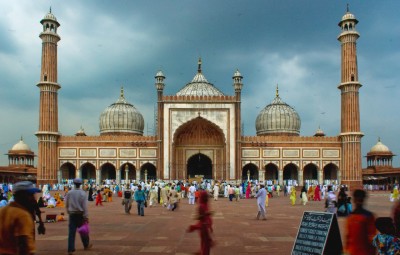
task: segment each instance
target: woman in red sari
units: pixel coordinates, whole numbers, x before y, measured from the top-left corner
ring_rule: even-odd
[[[187,231],[192,232],[199,229],[199,233],[201,241],[201,246],[200,255],[210,255],[210,250],[214,243],[211,237],[211,233],[213,232],[212,225],[211,213],[208,206],[208,195],[206,191],[201,191],[199,195],[199,200],[198,215],[197,220],[198,218],[198,224],[190,225]]]
[[[252,198],[250,197],[251,193],[251,184],[249,181],[246,189],[246,199]]]

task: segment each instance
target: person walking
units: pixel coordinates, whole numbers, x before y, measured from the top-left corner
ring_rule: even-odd
[[[307,194],[307,190],[305,186],[303,186],[303,187],[300,194],[301,201],[304,206],[307,204],[308,200]]]
[[[325,202],[326,212],[332,213],[336,213],[337,212],[336,201],[336,196],[332,189],[332,187],[330,184],[327,188],[327,194]]]
[[[136,186],[138,187],[134,194],[134,198],[137,203],[137,205],[138,215],[143,216],[144,216],[144,210],[146,198],[146,194],[145,193],[143,189],[142,191],[142,186],[140,185]]]
[[[172,185],[170,190],[169,193],[169,198],[171,210],[173,211],[177,208],[178,198],[179,196],[177,191],[176,190],[176,186],[174,185]]]
[[[101,190],[97,190],[96,200],[96,204],[94,205],[98,206],[100,203],[100,206],[103,206],[102,201],[102,199]]]
[[[345,253],[351,255],[356,255],[360,254],[367,255],[376,255],[376,250],[373,246],[372,242],[375,235],[376,235],[375,218],[372,212],[367,210],[363,207],[366,196],[366,191],[358,189],[353,192],[353,200],[355,207],[354,211],[347,217],[346,226],[346,234]]]
[[[190,205],[194,205],[195,201],[195,195],[196,189],[194,185],[190,184],[190,186],[188,190],[188,202]]]
[[[218,200],[219,192],[219,186],[217,182],[214,186],[213,191],[214,201],[217,201]]]
[[[32,215],[32,212],[34,207],[33,202],[35,199],[34,194],[40,192],[40,189],[35,188],[31,182],[27,181],[18,182],[13,185],[14,201],[0,209],[0,230],[0,254],[35,254],[35,243],[34,239],[35,227]]]
[[[294,206],[296,202],[296,190],[294,186],[292,186],[290,192],[290,197],[291,205]]]
[[[198,213],[197,217],[198,223],[189,226],[187,230],[188,233],[198,230],[199,232],[201,242],[200,251],[199,255],[210,255],[210,250],[214,243],[212,239],[211,234],[213,231],[212,224],[212,220],[211,216],[212,214],[209,209],[208,196],[207,192],[203,190],[199,195],[199,202]]]
[[[257,199],[258,212],[257,216],[257,220],[261,219],[260,218],[261,215],[262,219],[262,220],[266,220],[266,206],[265,208],[267,196],[267,192],[264,186],[264,184],[260,184],[260,188],[256,194],[255,196]]]
[[[123,194],[123,204],[125,209],[125,213],[127,214],[130,214],[130,212],[132,205],[132,192],[129,187],[127,184]]]
[[[88,216],[87,197],[86,192],[81,189],[82,179],[76,177],[73,181],[75,188],[68,192],[68,196],[66,200],[66,208],[69,215],[68,238],[68,254],[71,255],[75,252],[75,238],[77,229],[85,223],[88,223]],[[83,244],[85,250],[91,249],[92,245],[90,242],[89,234],[85,235],[81,235],[81,240]]]

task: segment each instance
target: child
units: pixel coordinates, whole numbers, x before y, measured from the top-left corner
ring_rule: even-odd
[[[348,213],[351,213],[352,212],[352,208],[351,197],[349,197],[351,196],[347,197],[347,200],[346,204]]]
[[[65,213],[61,213],[61,215],[57,215],[56,220],[57,222],[61,221],[65,221],[64,214]]]
[[[100,204],[102,207],[102,198],[101,191],[99,190],[97,191],[96,202],[96,206],[98,206]]]
[[[395,230],[392,218],[388,217],[380,217],[375,220],[375,225],[379,232],[373,239],[372,245],[378,249],[378,255],[391,255],[400,254],[400,239],[394,236],[395,234]]]

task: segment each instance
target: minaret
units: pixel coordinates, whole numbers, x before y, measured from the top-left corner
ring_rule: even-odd
[[[156,73],[155,77],[156,83],[155,81],[155,86],[157,90],[157,135],[156,133],[158,144],[158,162],[157,166],[158,172],[157,176],[160,176],[160,178],[165,178],[164,175],[164,152],[163,154],[164,148],[163,140],[164,132],[164,116],[163,91],[165,86],[164,82],[165,76],[161,70]],[[170,176],[167,177],[170,178]]]
[[[35,134],[38,138],[38,151],[37,180],[38,184],[51,183],[57,182],[58,163],[57,156],[57,141],[59,136],[58,125],[58,91],[61,87],[57,82],[57,43],[61,37],[57,34],[57,30],[60,25],[56,18],[51,12],[51,7],[49,13],[40,21],[43,26],[43,30],[39,36],[42,40],[42,58],[40,80],[37,85],[40,90],[39,128],[39,131]]]
[[[341,91],[341,131],[340,136],[342,143],[342,159],[340,168],[341,174],[341,183],[347,185],[352,189],[363,187],[362,186],[361,141],[363,134],[360,130],[359,88],[362,86],[359,82],[358,77],[357,55],[356,48],[356,42],[360,35],[356,30],[356,25],[358,21],[353,14],[349,12],[347,5],[347,11],[338,25],[342,29],[338,39],[341,43],[341,82],[338,87]]]
[[[235,92],[235,126],[235,142],[236,140],[235,156],[236,160],[235,161],[235,168],[236,178],[238,181],[241,177],[242,172],[241,165],[241,157],[242,153],[241,148],[241,142],[242,138],[241,129],[241,91],[243,87],[243,85],[242,81],[243,77],[239,71],[238,68],[232,77],[233,81],[233,85]]]

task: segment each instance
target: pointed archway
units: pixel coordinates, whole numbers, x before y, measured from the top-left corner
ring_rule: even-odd
[[[170,175],[172,179],[187,179],[191,176],[198,175],[204,175],[204,179],[222,179],[226,178],[229,167],[226,161],[226,145],[224,135],[220,127],[208,120],[200,116],[199,116],[181,125],[175,132],[173,138],[172,153],[172,161],[170,165]]]
[[[267,184],[271,184],[278,183],[278,182],[279,175],[278,168],[275,164],[271,163],[270,163],[265,166],[265,182],[266,180]]]
[[[115,180],[116,178],[116,171],[115,166],[110,163],[105,163],[101,168],[101,181],[108,180]]]
[[[328,163],[323,169],[323,180],[324,184],[328,185],[329,184],[338,184],[338,168],[335,164],[331,163]]]
[[[284,184],[292,186],[293,185],[298,185],[298,168],[295,164],[291,163],[288,163],[283,169],[283,176]]]
[[[310,163],[305,166],[303,170],[303,175],[304,185],[319,184],[318,181],[318,167],[314,164]]]
[[[252,163],[248,163],[250,164],[246,164],[242,169],[242,180],[245,181],[247,181],[249,177],[250,179],[251,180],[258,180],[259,178],[259,171],[258,167],[254,164]]]
[[[140,172],[140,178],[141,180],[145,180],[145,174],[147,170],[147,180],[157,180],[157,177],[156,168],[153,164],[149,163],[146,163],[142,165]]]
[[[95,182],[96,178],[96,173],[95,166],[93,164],[89,163],[85,163],[85,164],[81,166],[82,174],[82,179],[87,180],[94,182]]]
[[[187,174],[188,178],[193,178],[197,176],[201,176],[205,179],[212,179],[212,162],[210,158],[203,154],[199,153],[198,153],[189,158],[187,164]]]
[[[61,173],[61,179],[65,180],[72,179],[76,178],[75,173],[76,175],[76,170],[75,166],[71,163],[65,163],[60,167]]]

